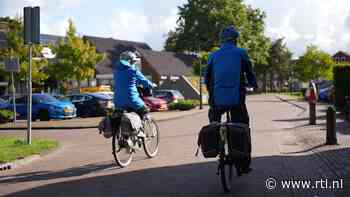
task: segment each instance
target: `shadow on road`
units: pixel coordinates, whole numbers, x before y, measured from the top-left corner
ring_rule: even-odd
[[[130,197],[148,196],[157,197],[197,197],[228,196],[223,193],[219,180],[219,178],[216,174],[217,162],[212,161],[210,162],[198,163],[163,167],[127,172],[122,172],[117,169],[111,169],[114,164],[93,164],[56,172],[44,172],[40,171],[30,174],[18,174],[11,178],[6,179],[2,179],[1,184],[10,183],[17,183],[31,181],[37,181],[73,177],[62,182],[54,183],[50,183],[34,188],[6,195],[19,197],[24,196],[48,196],[52,197],[71,196],[82,196],[86,197],[95,196],[107,196]],[[313,180],[323,178],[334,179],[334,180],[342,178],[347,181],[350,176],[349,172],[350,160],[348,156],[350,153],[350,149],[340,149],[313,154],[300,156],[274,156],[258,157],[253,159],[253,166],[254,170],[251,174],[238,178],[235,177],[232,196],[248,197],[263,196],[272,196],[281,197],[296,196],[300,197],[307,196],[318,196],[322,197],[331,196],[350,196],[350,187],[346,181],[343,189],[333,190],[322,190],[308,189],[302,190],[282,189],[280,183],[283,180]],[[110,169],[109,175],[105,175],[90,177],[80,177],[78,176],[105,169]],[[277,190],[266,190],[266,179],[274,177],[277,181]],[[347,159],[342,161],[343,168],[335,168],[331,162],[330,158],[336,157],[335,156]],[[339,166],[338,162],[333,164]],[[115,174],[110,174],[113,170]]]

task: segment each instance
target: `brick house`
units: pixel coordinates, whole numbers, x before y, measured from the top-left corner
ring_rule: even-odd
[[[337,52],[334,56],[333,54],[333,60],[337,63],[349,63],[350,61],[350,54],[349,54],[346,52],[341,51]]]

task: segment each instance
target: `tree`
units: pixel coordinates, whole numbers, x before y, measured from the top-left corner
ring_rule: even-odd
[[[57,61],[50,65],[50,72],[55,79],[64,82],[73,79],[77,81],[79,90],[81,82],[90,78],[94,75],[95,71],[95,66],[98,62],[102,60],[103,55],[97,53],[95,47],[93,46],[87,41],[80,37],[76,35],[76,29],[72,20],[70,18],[68,27],[65,38],[61,40],[57,46],[53,47],[53,50],[56,55]]]
[[[269,41],[264,35],[264,31],[265,27],[264,23],[265,13],[258,9],[254,9],[244,4],[242,0],[188,0],[188,2],[182,6],[179,7],[179,17],[177,21],[177,26],[175,30],[168,33],[168,37],[165,44],[165,49],[169,51],[181,52],[204,51],[208,51],[220,45],[219,37],[219,33],[222,28],[228,25],[234,25],[241,34],[239,41],[239,45],[247,49],[251,56],[253,63],[266,63],[266,58],[268,55]]]
[[[292,72],[291,62],[292,54],[289,50],[284,42],[284,38],[280,38],[278,39],[273,41],[271,47],[268,51],[269,52],[268,63],[268,67],[264,70],[268,72],[270,80],[270,90],[274,90],[273,80],[277,79],[279,83],[279,88],[281,89],[285,82],[288,81]],[[267,74],[264,76],[267,77]]]
[[[23,36],[22,38],[23,32],[23,20],[20,18],[14,18],[14,19],[7,17],[3,17],[5,18],[0,18],[0,22],[6,23],[9,30],[6,35],[7,40],[7,47],[3,49],[0,49],[0,60],[2,61],[7,58],[11,57],[15,57],[19,58],[20,64],[21,69],[19,75],[17,76],[17,80],[26,80],[28,74],[29,62],[28,51],[28,47],[24,45]],[[48,64],[47,60],[43,59],[38,60],[32,60],[32,82],[38,84],[42,84],[44,80],[48,79],[48,75],[45,71]],[[33,45],[33,57],[41,57],[41,53],[42,47],[41,45]],[[2,74],[5,74],[4,65],[0,69]]]
[[[332,71],[334,64],[332,57],[327,53],[321,50],[316,46],[314,45],[310,45],[309,47],[308,45],[306,52],[301,56],[297,62],[295,69],[295,71],[299,79],[303,81],[307,81],[313,79],[317,79],[322,78],[331,80],[333,76]]]

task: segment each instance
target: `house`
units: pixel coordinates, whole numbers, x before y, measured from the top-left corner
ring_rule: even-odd
[[[137,51],[141,55],[141,60],[138,64],[140,71],[148,78],[162,88],[172,88],[180,90],[183,94],[189,98],[198,98],[199,93],[190,83],[186,78],[186,76],[191,75],[193,71],[193,64],[196,57],[193,55],[169,52],[153,51],[147,43],[118,40],[111,38],[104,38],[89,36],[84,36],[84,38],[94,45],[98,53],[104,53],[106,57],[96,65],[96,76],[95,74],[96,85],[113,85],[112,80],[113,80],[112,69],[112,63],[118,60],[120,53],[129,50]]]
[[[5,32],[0,31],[0,49],[3,49],[7,47],[6,34]]]
[[[112,75],[112,63],[118,59],[121,52],[128,50],[135,50],[136,48],[145,49],[151,50],[151,47],[147,43],[129,41],[113,39],[114,38],[106,38],[91,36],[83,36],[84,39],[88,41],[96,47],[96,52],[105,54],[105,58],[100,62],[96,66],[95,80],[97,85],[112,85],[113,76]]]
[[[350,61],[350,54],[346,52],[340,51],[339,51],[334,55],[333,56],[333,60],[337,63],[349,63]]]

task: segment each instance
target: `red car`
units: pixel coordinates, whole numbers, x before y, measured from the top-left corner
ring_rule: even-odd
[[[143,99],[145,103],[149,108],[151,112],[157,111],[161,111],[166,110],[168,109],[167,102],[164,100],[159,98],[153,97],[143,97]]]

